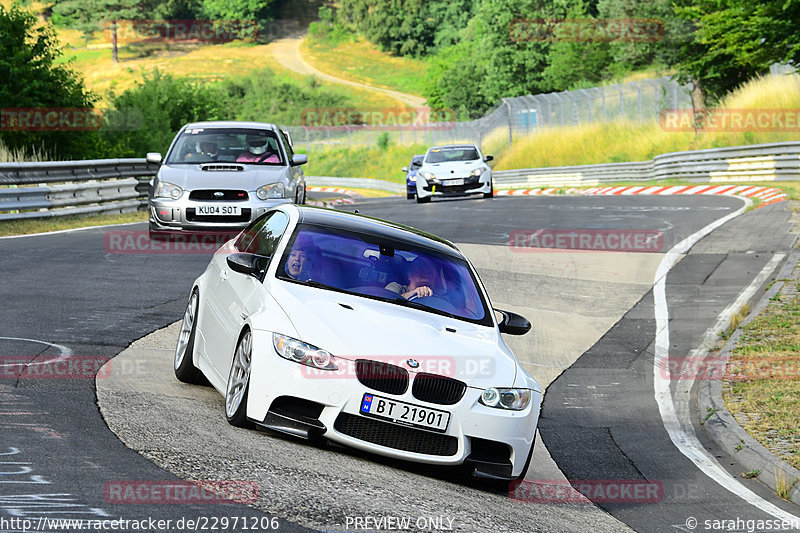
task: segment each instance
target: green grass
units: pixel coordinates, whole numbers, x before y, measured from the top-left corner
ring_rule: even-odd
[[[800,469],[800,370],[800,295],[795,294],[790,297],[784,296],[774,299],[762,313],[742,329],[744,333],[737,346],[732,352],[725,378],[729,386],[723,389],[726,406],[735,415],[739,413],[747,414],[747,420],[741,424],[756,439],[795,467]],[[787,447],[793,451],[787,452]]]
[[[402,57],[397,57],[381,51],[377,46],[363,39],[337,42],[323,39],[310,35],[301,46],[305,60],[320,71],[345,79],[416,95],[421,95],[428,66],[425,61]]]
[[[379,179],[396,183],[405,183],[405,174],[400,169],[408,165],[413,155],[418,154],[424,154],[427,148],[425,145],[418,145],[404,146],[391,145],[385,150],[374,148],[364,148],[315,150],[309,153],[309,161],[305,168],[305,174],[311,176],[353,177]]]
[[[681,151],[797,140],[797,133],[776,131],[714,132],[700,133],[667,131],[657,123],[642,124],[626,121],[620,121],[604,124],[585,124],[574,126],[551,128],[544,128],[532,135],[515,140],[514,145],[498,160],[497,169],[533,168],[648,160],[659,154]],[[795,110],[800,108],[800,76],[775,76],[752,80],[723,100],[720,107],[726,109],[774,109]]]
[[[114,64],[111,59],[111,50],[97,36],[90,45],[94,48],[87,48],[80,35],[71,30],[58,29],[58,35],[66,40],[65,54],[58,61],[62,63],[70,62],[72,69],[80,73],[84,78],[88,89],[96,93],[100,98],[99,106],[108,105],[109,90],[120,93],[142,80],[144,74],[157,69],[177,77],[185,77],[204,82],[210,82],[243,76],[257,70],[269,69],[275,72],[281,82],[306,84],[308,77],[286,69],[276,62],[272,55],[273,44],[260,44],[245,42],[233,42],[220,44],[148,43],[122,43],[119,47],[119,63]],[[331,93],[345,97],[351,105],[363,107],[399,107],[396,100],[378,92],[317,80],[321,88]]]
[[[80,215],[48,218],[20,220],[13,220],[0,222],[0,236],[24,235],[93,226],[97,226],[135,222],[147,222],[147,211],[139,211],[131,213],[106,215]]]

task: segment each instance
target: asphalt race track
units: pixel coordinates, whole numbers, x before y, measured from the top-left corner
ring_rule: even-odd
[[[403,464],[331,447],[319,448],[267,433],[229,428],[224,419],[221,398],[209,388],[184,386],[170,376],[170,352],[174,348],[175,326],[125,348],[182,318],[190,285],[206,266],[211,251],[185,250],[178,253],[155,250],[138,236],[147,234],[146,224],[100,228],[46,235],[1,239],[0,415],[0,531],[22,531],[12,518],[146,519],[171,520],[168,528],[152,523],[138,531],[185,531],[187,519],[240,516],[279,530],[380,530],[353,517],[411,517],[412,529],[480,531],[688,531],[693,517],[702,531],[704,520],[774,518],[761,501],[800,516],[756,480],[741,479],[742,469],[705,436],[698,413],[683,399],[680,380],[668,385],[683,431],[690,431],[734,481],[758,496],[749,502],[715,481],[672,442],[653,391],[659,381],[653,365],[660,293],[652,289],[656,272],[671,248],[700,229],[744,207],[738,198],[703,196],[639,197],[543,197],[445,200],[423,205],[397,198],[365,200],[345,208],[414,226],[457,242],[475,264],[496,306],[523,312],[535,325],[531,335],[506,339],[529,370],[548,387],[540,422],[540,443],[526,481],[534,485],[586,479],[600,486],[612,479],[659,487],[654,498],[567,504],[530,491],[519,501],[446,470]],[[792,248],[787,203],[780,203],[743,213],[697,242],[663,279],[671,356],[693,353],[723,310],[766,268],[779,266],[775,256]],[[259,500],[252,506],[217,502],[130,504],[115,500],[109,489],[131,481],[173,481],[179,478],[199,480],[250,480],[259,487]],[[557,234],[561,231],[659,233],[658,247],[628,253],[525,250],[509,248],[510,235],[538,230]],[[110,365],[111,376],[87,372],[73,380],[18,375],[8,369],[23,360],[31,368],[60,356],[97,365],[127,351]],[[119,249],[121,231],[135,239],[133,249]],[[442,519],[412,527],[418,517]]]

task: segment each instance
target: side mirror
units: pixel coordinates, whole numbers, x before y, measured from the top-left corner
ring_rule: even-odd
[[[291,165],[293,166],[297,166],[305,164],[308,162],[308,158],[306,154],[296,154],[292,156]]]
[[[488,162],[493,160],[494,159],[492,155],[488,155],[484,157],[484,162]]]
[[[407,173],[408,171],[408,167],[402,167],[401,171],[404,173]]]
[[[523,335],[529,332],[531,328],[531,323],[525,318],[515,313],[502,310],[496,309],[494,310],[502,315],[502,319],[499,323],[499,329],[501,333],[505,333],[511,335]]]
[[[261,281],[263,281],[268,263],[270,258],[266,256],[247,253],[235,253],[227,256],[226,261],[229,267],[234,271],[243,274],[252,276]]]
[[[162,156],[160,153],[152,152],[151,153],[147,153],[146,157],[146,161],[149,163],[154,164],[161,164],[162,162]]]

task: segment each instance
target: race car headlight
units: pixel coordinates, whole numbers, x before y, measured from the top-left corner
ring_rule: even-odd
[[[159,182],[156,188],[155,193],[155,197],[160,198],[164,198],[179,199],[183,192],[181,188],[173,184],[166,182]]]
[[[408,179],[411,182],[416,182],[416,175],[411,175],[413,176],[409,176]]]
[[[274,183],[276,184],[267,185],[260,187],[256,192],[256,196],[261,200],[283,198],[285,197],[285,186],[281,183]]]
[[[470,174],[471,176],[476,177],[480,177],[482,174],[486,169],[487,168],[483,167],[481,168],[477,168],[473,170]]]
[[[426,172],[422,174],[422,175],[425,180],[429,182],[435,180],[436,178],[435,174],[430,172]]]
[[[288,360],[314,368],[325,370],[337,370],[338,368],[335,357],[326,351],[296,339],[283,335],[277,333],[273,333],[273,343],[276,353],[280,356]]]
[[[518,411],[525,409],[530,403],[532,390],[528,389],[506,388],[488,388],[482,392],[479,402],[489,407]]]

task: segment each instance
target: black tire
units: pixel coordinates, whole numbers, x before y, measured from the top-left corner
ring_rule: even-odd
[[[236,346],[226,387],[225,398],[225,413],[228,423],[236,427],[250,428],[253,424],[247,419],[246,410],[249,392],[250,374],[252,358],[252,335],[250,329],[245,329],[240,336]]]
[[[493,187],[493,182],[490,182],[490,191],[487,193],[483,193],[483,197],[486,198],[493,198],[494,194]]]
[[[431,199],[431,197],[430,196],[422,198],[418,196],[416,198],[417,203],[421,203],[419,204],[425,203],[429,203]]]
[[[205,378],[199,369],[196,368],[193,362],[193,355],[197,324],[197,319],[199,304],[199,296],[197,290],[193,291],[188,304],[181,327],[173,363],[173,367],[176,378],[180,381],[192,384],[201,384],[205,382]]]
[[[415,198],[417,196],[413,193],[407,193],[407,199],[411,200]]]

